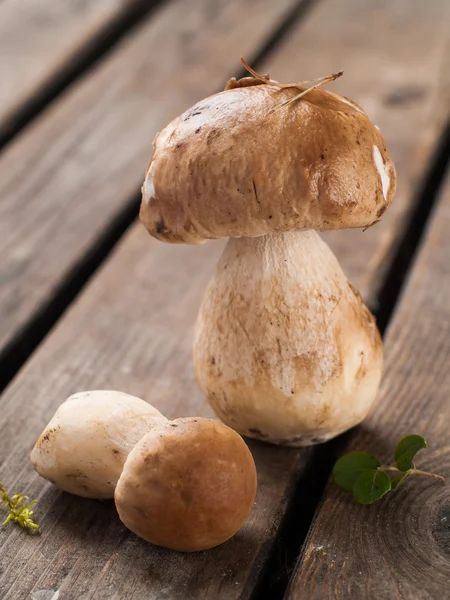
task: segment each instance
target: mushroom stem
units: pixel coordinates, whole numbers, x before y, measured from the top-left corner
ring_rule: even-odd
[[[373,404],[380,383],[382,364],[382,346],[380,337],[373,317],[345,276],[332,252],[314,230],[297,233],[269,234],[263,237],[230,239],[219,262],[214,276],[206,292],[197,321],[194,349],[194,362],[199,383],[210,404],[221,419],[242,434],[265,441],[294,446],[302,446],[322,442],[337,435],[362,421]]]
[[[121,392],[110,390],[95,390],[74,394],[61,404],[35,444],[30,457],[34,468],[40,475],[67,492],[84,497],[102,499],[112,498],[127,456],[140,439],[157,425],[169,422],[156,408],[141,399]]]

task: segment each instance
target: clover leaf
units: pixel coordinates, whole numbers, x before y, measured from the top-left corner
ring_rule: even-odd
[[[427,447],[427,443],[423,437],[415,434],[409,435],[402,438],[397,445],[395,450],[394,457],[397,468],[401,471],[407,471],[414,468],[413,458],[418,451]]]
[[[444,478],[439,475],[416,469],[413,460],[418,451],[428,446],[425,440],[421,435],[413,434],[402,438],[397,444],[394,455],[396,466],[390,465],[384,465],[374,456],[366,452],[351,452],[338,459],[334,466],[332,473],[335,483],[344,490],[353,492],[354,500],[360,504],[371,504],[380,499],[390,491],[395,491],[403,480],[409,475],[413,474],[431,477],[444,482]],[[387,472],[392,472],[396,473],[391,478]]]

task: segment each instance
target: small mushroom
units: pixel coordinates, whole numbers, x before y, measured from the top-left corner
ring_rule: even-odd
[[[175,550],[189,552],[209,549],[224,542],[235,534],[246,520],[253,506],[256,490],[256,470],[252,456],[242,438],[234,431],[220,422],[204,418],[181,418],[154,428],[142,438],[128,456],[115,491],[115,502],[119,515],[125,526],[142,538],[154,544]]]
[[[202,243],[209,239],[230,237],[202,303],[197,322],[194,346],[195,371],[201,388],[219,418],[242,434],[278,444],[300,446],[323,442],[361,422],[375,401],[382,373],[382,343],[374,318],[342,271],[334,255],[315,230],[320,231],[367,227],[378,221],[393,200],[396,184],[395,168],[381,134],[358,105],[341,96],[318,89],[303,89],[300,84],[281,84],[256,74],[256,78],[231,84],[225,91],[204,99],[169,124],[155,139],[155,151],[144,182],[140,218],[154,238],[173,243]],[[315,82],[313,88],[340,75],[335,75]]]
[[[31,461],[36,471],[43,477],[67,492],[85,497],[103,499],[112,498],[125,461],[129,453],[139,440],[155,426],[168,421],[156,408],[139,398],[115,391],[88,391],[75,394],[62,403],[40,436],[31,453]]]

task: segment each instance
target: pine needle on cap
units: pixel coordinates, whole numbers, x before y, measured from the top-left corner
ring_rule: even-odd
[[[319,78],[311,80],[307,80],[291,83],[282,84],[258,73],[247,63],[242,56],[240,60],[245,69],[256,79],[263,83],[272,85],[281,89],[296,88],[301,89],[307,85],[311,86],[309,87],[293,97],[275,106],[270,112],[272,112],[280,108],[288,105],[298,100],[311,91],[336,80],[343,75],[343,71]]]
[[[343,71],[321,78],[315,84],[291,98],[283,102],[272,108],[270,112],[274,112],[276,110],[280,108],[288,105],[298,100],[304,96],[311,91],[329,83],[335,80],[343,75]]]

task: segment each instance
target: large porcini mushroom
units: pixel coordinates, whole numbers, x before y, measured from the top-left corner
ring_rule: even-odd
[[[67,492],[84,497],[104,499],[113,497],[116,484],[122,472],[123,466],[129,453],[141,438],[157,425],[169,422],[154,406],[141,399],[118,391],[96,390],[74,394],[61,404],[35,444],[31,454],[31,461],[36,471],[43,477]]]
[[[130,453],[126,461],[115,491],[115,503],[120,517],[126,527],[149,542],[172,549],[188,552],[208,549],[220,544],[232,537],[244,523],[252,509],[256,491],[256,468],[251,454],[242,438],[234,431],[220,422],[204,418],[181,418],[154,428],[146,434]]]
[[[201,243],[209,239],[230,237],[202,303],[197,321],[194,349],[195,369],[200,386],[221,420],[248,437],[299,447],[328,440],[362,421],[375,401],[382,373],[382,343],[374,319],[342,271],[334,255],[316,231],[367,227],[378,221],[395,196],[396,171],[381,134],[360,107],[344,97],[315,88],[336,77],[315,80],[310,88],[301,83],[281,85],[252,71],[254,78],[229,82],[225,91],[204,99],[169,124],[155,139],[155,151],[146,173],[140,216],[152,236],[167,242]]]

